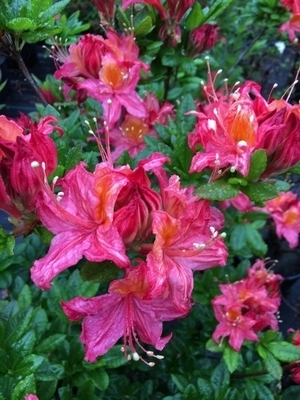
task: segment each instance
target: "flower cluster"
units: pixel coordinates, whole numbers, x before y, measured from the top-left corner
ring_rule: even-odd
[[[208,97],[209,103],[204,109],[196,113],[198,120],[195,131],[189,135],[189,144],[191,149],[196,152],[192,161],[190,172],[200,172],[206,167],[213,169],[212,180],[216,179],[227,171],[240,173],[246,178],[249,172],[251,155],[257,150],[261,149],[265,151],[268,160],[266,169],[262,177],[266,177],[279,172],[294,165],[298,162],[300,155],[298,146],[293,145],[299,140],[300,130],[300,110],[299,105],[292,106],[284,99],[268,102],[260,94],[260,86],[254,82],[247,82],[231,93],[218,98],[214,90],[212,100]],[[210,75],[210,88],[214,86]],[[199,145],[204,151],[196,151]]]
[[[279,238],[284,237],[288,242],[291,249],[297,246],[299,241],[300,225],[300,202],[298,199],[297,195],[291,192],[286,192],[281,194],[276,198],[267,202],[264,210],[270,213],[270,216],[273,220],[275,224],[276,228],[276,233]]]
[[[20,125],[4,116],[0,116],[0,201],[1,203],[0,208],[8,213],[11,217],[11,221],[15,226],[14,232],[15,236],[27,234],[31,231],[36,222],[36,216],[35,203],[37,194],[43,185],[44,181],[44,176],[48,176],[55,171],[57,164],[57,153],[55,144],[49,136],[54,130],[58,130],[62,135],[62,129],[51,124],[57,122],[56,118],[51,116],[44,118],[37,124],[31,122],[27,124],[27,128]]]
[[[280,32],[287,32],[289,37],[289,41],[293,42],[297,40],[296,32],[300,32],[300,4],[299,0],[281,0],[282,5],[291,13],[291,16],[289,20],[283,24],[282,24],[280,28]]]
[[[268,327],[272,329],[278,329],[278,321],[276,315],[280,302],[279,284],[283,278],[279,275],[268,272],[263,261],[259,259],[248,271],[248,277],[240,281],[234,283],[224,284],[219,286],[222,294],[214,298],[212,302],[215,316],[219,323],[216,328],[212,336],[213,340],[218,343],[220,338],[229,337],[229,344],[234,350],[239,351],[245,339],[252,341],[258,341],[257,333]]]
[[[55,73],[55,77],[64,81],[66,94],[72,89],[76,90],[78,101],[84,101],[88,95],[97,100],[102,104],[105,122],[111,127],[120,119],[122,107],[130,114],[140,118],[145,118],[147,114],[145,105],[135,90],[140,77],[140,70],[148,71],[149,66],[138,59],[139,49],[135,43],[133,35],[119,35],[113,30],[107,31],[107,40],[98,35],[87,34],[80,38],[79,43],[71,45],[67,54],[57,51],[54,56],[58,62],[63,63]]]
[[[218,231],[223,226],[224,220],[221,212],[210,206],[209,201],[203,200],[193,194],[193,187],[181,189],[179,177],[174,175],[169,180],[162,166],[168,159],[157,152],[150,157],[140,162],[134,171],[127,166],[113,167],[107,162],[98,163],[94,173],[87,172],[82,164],[77,166],[58,182],[61,189],[56,196],[47,185],[38,193],[36,205],[38,216],[43,225],[55,235],[46,256],[34,263],[31,272],[32,279],[41,289],[48,289],[53,278],[65,269],[74,265],[83,257],[92,262],[111,261],[123,272],[123,278],[110,283],[108,294],[89,299],[79,297],[67,302],[62,302],[62,308],[71,320],[84,319],[81,340],[85,344],[87,361],[95,361],[97,356],[102,355],[122,337],[127,358],[139,359],[135,345],[144,350],[137,337],[160,351],[171,337],[161,338],[162,322],[185,316],[190,311],[194,270],[202,270],[226,263],[227,250]],[[149,172],[156,177],[160,189],[158,193],[148,176]],[[136,255],[129,259],[128,251]],[[127,345],[132,353],[127,355]]]

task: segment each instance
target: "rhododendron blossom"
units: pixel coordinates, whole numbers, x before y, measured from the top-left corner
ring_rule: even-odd
[[[264,210],[271,213],[270,215],[274,222],[276,227],[276,233],[279,238],[284,237],[288,242],[291,249],[297,246],[299,241],[300,225],[300,202],[295,194],[288,192],[286,193],[282,193],[279,197],[274,199],[267,202]]]
[[[62,308],[70,320],[78,320],[84,318],[82,328],[81,340],[84,344],[86,353],[85,358],[88,361],[94,362],[98,356],[105,354],[120,338],[123,338],[123,350],[128,359],[138,360],[140,359],[146,362],[137,352],[140,350],[149,356],[154,356],[153,352],[145,350],[139,341],[139,337],[145,343],[153,345],[158,350],[162,350],[171,338],[171,334],[162,338],[162,331],[163,309],[164,301],[158,302],[155,300],[143,300],[149,290],[147,282],[146,269],[145,264],[141,263],[138,267],[129,269],[124,279],[113,281],[109,287],[109,293],[104,295],[88,299],[79,297],[75,298],[68,302],[62,302]],[[178,313],[174,312],[174,318],[178,318]],[[170,313],[167,318],[172,319],[172,315]],[[150,367],[155,363],[149,363]],[[128,353],[127,345],[129,348],[130,353]]]
[[[258,260],[248,271],[248,277],[243,280],[227,284],[219,285],[222,295],[216,296],[212,302],[215,316],[219,323],[216,328],[212,336],[213,340],[218,343],[220,338],[229,337],[229,344],[234,350],[239,351],[245,339],[253,341],[258,341],[257,333],[268,326],[272,329],[278,329],[278,321],[275,314],[277,313],[280,302],[279,283],[283,278],[279,275],[272,274],[267,271],[262,260]]]
[[[127,112],[134,116],[144,118],[146,114],[145,106],[135,90],[140,77],[140,73],[141,69],[148,70],[149,67],[138,59],[139,50],[132,35],[119,37],[116,32],[109,30],[107,33],[107,39],[103,39],[102,37],[88,34],[82,37],[78,44],[74,44],[70,46],[68,55],[57,54],[57,59],[63,63],[56,72],[55,76],[63,80],[66,86],[66,94],[71,89],[76,89],[79,102],[86,99],[87,94],[102,103],[104,115],[104,119],[109,126],[113,126],[118,120],[121,114],[122,105],[126,108]]]
[[[293,166],[299,162],[300,156],[299,146],[295,146],[300,136],[300,114],[298,105],[292,106],[282,99],[268,102],[260,95],[260,86],[254,82],[248,81],[233,93],[218,98],[214,90],[212,92],[213,101],[200,112],[190,112],[199,116],[195,131],[189,135],[189,146],[194,152],[200,144],[203,150],[196,153],[192,160],[190,172],[200,172],[207,167],[213,169],[211,180],[216,179],[228,171],[241,173],[244,177],[248,176],[251,154],[257,150],[265,150],[268,160],[266,169],[262,175],[264,178]],[[213,83],[210,75],[211,88]]]
[[[38,215],[45,227],[55,235],[51,243],[50,248],[46,256],[36,261],[31,270],[31,276],[36,285],[43,289],[48,289],[53,278],[67,268],[74,265],[84,256],[91,261],[111,260],[120,267],[128,266],[129,261],[125,253],[125,247],[117,229],[113,224],[113,212],[116,199],[125,182],[125,177],[119,174],[113,176],[104,164],[102,170],[103,177],[101,190],[95,191],[95,175],[86,171],[81,163],[73,170],[68,173],[61,183],[62,192],[55,196],[47,186],[39,193],[37,201],[37,209]]]
[[[158,100],[152,93],[148,93],[143,101],[146,109],[146,118],[140,118],[127,113],[121,123],[116,123],[115,127],[111,129],[109,135],[111,144],[114,148],[111,154],[113,161],[117,160],[124,151],[127,151],[131,157],[134,157],[147,147],[146,146],[144,139],[144,135],[157,136],[154,127],[154,123],[164,124],[168,123],[167,118],[168,116],[173,117],[173,107],[170,103],[166,102],[160,107]]]
[[[43,118],[38,124],[31,123],[29,133],[25,134],[22,128],[12,121],[7,120],[5,117],[1,116],[2,121],[0,143],[0,197],[1,203],[0,208],[6,211],[13,217],[12,221],[15,226],[14,232],[15,236],[25,234],[31,231],[36,221],[35,208],[36,195],[44,184],[44,175],[48,176],[53,173],[57,166],[57,153],[55,143],[48,135],[57,129],[62,134],[62,129],[50,123],[58,121],[57,119],[51,116]],[[32,165],[39,166],[39,168],[33,168]]]

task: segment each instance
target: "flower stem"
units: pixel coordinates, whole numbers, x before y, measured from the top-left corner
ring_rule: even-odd
[[[26,81],[30,84],[36,94],[44,106],[48,104],[44,97],[40,91],[39,88],[33,79],[27,67],[24,62],[23,58],[21,54],[21,47],[16,45],[9,34],[3,31],[0,31],[0,43],[7,53],[7,56],[13,59],[17,63],[19,68],[22,72],[25,77]]]

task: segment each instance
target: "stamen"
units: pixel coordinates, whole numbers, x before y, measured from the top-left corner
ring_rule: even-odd
[[[40,166],[41,165],[37,162],[39,161],[33,161],[32,163],[31,161],[31,166],[32,168],[36,168]]]

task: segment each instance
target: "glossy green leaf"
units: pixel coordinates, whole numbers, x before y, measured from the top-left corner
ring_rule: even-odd
[[[211,377],[211,384],[216,394],[215,396],[217,399],[223,396],[223,398],[224,398],[228,388],[230,379],[229,371],[223,363],[220,363],[214,370]]]
[[[188,385],[189,383],[187,379],[183,376],[178,374],[171,374],[171,378],[173,382],[178,389],[179,391],[183,393],[185,389]]]
[[[230,246],[233,251],[237,252],[243,249],[243,248],[246,244],[246,235],[247,233],[245,224],[235,224],[230,231],[230,238],[229,236]]]
[[[186,20],[186,28],[189,32],[190,31],[200,26],[204,18],[204,15],[200,4],[196,1],[193,6],[191,11],[188,16]]]
[[[295,400],[298,398],[300,398],[300,386],[298,385],[296,386],[291,386],[286,389],[282,394],[282,399],[280,400],[289,400],[293,399]]]
[[[20,307],[20,309],[25,308],[30,306],[32,302],[32,296],[31,291],[28,285],[24,285],[18,297],[18,303]]]
[[[58,347],[64,340],[66,336],[65,334],[56,333],[46,338],[36,347],[36,351],[39,353],[49,353]]]
[[[251,200],[255,202],[260,206],[264,206],[265,201],[272,199],[278,196],[279,193],[275,185],[274,185],[267,183],[262,182],[259,182],[255,183],[249,183],[247,186],[243,187],[241,185],[241,191],[245,193],[250,199]]]
[[[267,251],[267,246],[262,237],[260,233],[250,224],[245,224],[246,234],[246,243],[247,245],[254,254],[260,256],[260,257],[264,257]]]
[[[28,18],[23,18],[19,17],[21,18],[15,18],[6,23],[6,27],[7,29],[12,31],[15,32],[22,32],[28,30],[35,30],[37,27],[36,23]]]
[[[112,348],[104,355],[103,354],[102,358],[105,362],[106,369],[107,368],[117,368],[127,363],[129,361],[125,359],[124,352],[120,351],[123,346],[119,345],[117,345]]]
[[[97,263],[95,262],[85,261],[80,271],[80,276],[84,281],[101,282],[109,282],[117,277],[120,271],[120,269],[111,261],[107,260],[102,262]]]
[[[88,376],[92,379],[94,384],[98,389],[102,390],[106,390],[109,384],[109,377],[106,371],[102,368],[97,368],[99,369],[91,370],[90,370]]]
[[[216,181],[206,184],[197,188],[196,190],[196,194],[201,197],[205,199],[213,200],[217,200],[220,201],[230,199],[238,195],[238,190],[236,187],[229,184],[226,181],[222,180],[216,180]]]
[[[202,400],[211,400],[212,396],[212,388],[209,382],[202,378],[198,378],[197,381],[198,390]]]
[[[300,359],[300,348],[290,343],[283,341],[279,341],[281,342],[271,342],[265,345],[268,349],[274,356],[274,357],[280,361],[286,362],[290,362],[297,361]]]
[[[223,355],[223,359],[230,373],[232,373],[237,369],[239,361],[239,353],[234,350],[228,343],[225,344]]]
[[[213,20],[219,15],[229,6],[232,1],[233,0],[217,0],[215,1],[214,1],[207,14],[205,15],[203,23],[204,22],[209,22],[212,20]]]
[[[41,356],[33,354],[30,354],[24,359],[20,362],[15,365],[13,369],[14,373],[17,375],[26,376],[35,372],[43,362],[44,358]]]
[[[247,178],[248,181],[254,181],[258,179],[265,170],[267,165],[267,158],[266,151],[262,149],[259,149],[252,154],[250,162],[250,169]]]
[[[36,392],[35,379],[33,374],[27,376],[17,384],[13,391],[11,398],[11,400],[21,400],[26,396],[24,395],[33,394]]]

